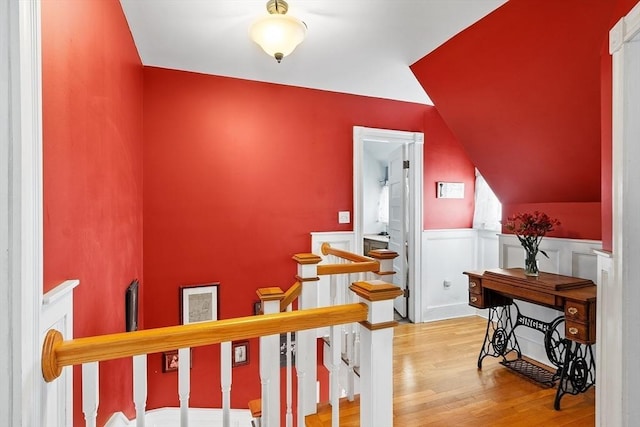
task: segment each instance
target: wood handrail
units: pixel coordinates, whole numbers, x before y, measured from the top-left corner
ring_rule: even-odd
[[[342,274],[364,272],[376,272],[380,270],[380,263],[375,259],[346,251],[340,249],[332,248],[329,243],[325,242],[321,244],[321,251],[323,255],[332,255],[352,262],[349,263],[337,264],[322,264],[317,266],[317,272],[318,276],[325,275]]]
[[[256,316],[251,316],[215,321],[129,332],[82,338],[64,341],[60,332],[51,328],[47,333],[42,350],[42,372],[45,380],[50,383],[61,374],[62,367],[92,362],[109,360],[143,354],[154,353],[189,347],[194,347],[256,337],[362,321],[367,320],[368,310],[366,304],[356,303],[335,306]]]
[[[317,266],[317,274],[320,276],[325,275],[342,274],[351,273],[366,272],[370,271],[377,272],[380,268],[378,261],[370,261],[368,262],[358,262],[342,264],[322,264]]]
[[[286,291],[284,297],[280,303],[280,312],[286,311],[288,306],[297,298],[301,295],[302,291],[302,286],[300,282],[296,282]]]
[[[332,255],[357,263],[376,262],[374,259],[366,256],[360,255],[339,249],[331,247],[329,243],[325,242],[321,244],[321,250],[323,255]]]

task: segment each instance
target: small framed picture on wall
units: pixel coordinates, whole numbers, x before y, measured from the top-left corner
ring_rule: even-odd
[[[218,292],[219,283],[212,283],[200,285],[184,286],[180,288],[180,306],[181,324],[187,324],[218,320],[219,305]]]
[[[234,367],[243,365],[247,365],[249,362],[249,342],[247,341],[232,342],[232,366]]]
[[[162,352],[162,372],[164,373],[178,370],[179,360],[179,354],[178,350],[171,350],[173,351]],[[189,352],[190,356],[190,369],[192,366],[192,351]]]

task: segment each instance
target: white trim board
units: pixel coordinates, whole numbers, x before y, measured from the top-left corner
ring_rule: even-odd
[[[15,427],[42,425],[41,392],[43,384],[40,366],[40,306],[42,294],[42,160],[40,0],[3,2],[0,6],[0,56],[0,103],[0,176],[0,191],[5,201],[0,204],[0,282],[7,284],[0,301],[0,337],[9,347],[0,358],[0,376],[4,379],[0,383],[0,410],[4,422]]]
[[[608,380],[602,384],[601,396],[605,398],[596,401],[596,426],[634,426],[640,418],[640,390],[637,386],[640,381],[640,372],[637,368],[637,362],[640,357],[640,342],[637,331],[640,327],[640,311],[636,308],[640,298],[640,264],[637,258],[640,251],[640,230],[637,219],[640,208],[640,193],[638,186],[640,179],[640,169],[632,161],[640,156],[640,123],[637,119],[640,113],[640,14],[640,2],[610,30],[610,51],[613,57],[612,81],[613,131],[612,172],[613,223],[612,227],[613,245],[612,270],[607,269],[603,275],[607,280],[603,282],[602,301],[598,301],[598,324],[616,332],[610,335],[602,334],[600,340],[602,364],[597,360],[597,368]]]
[[[409,171],[409,178],[411,190],[413,194],[409,201],[409,216],[408,245],[410,254],[409,265],[409,279],[408,288],[410,295],[410,300],[408,314],[409,319],[415,322],[422,322],[421,295],[422,238],[423,220],[423,185],[424,137],[423,133],[353,126],[353,191],[354,221],[353,226],[355,242],[354,252],[362,254],[363,240],[363,184],[362,180],[363,174],[364,142],[369,141],[387,143],[398,143],[407,145],[411,164]]]
[[[42,341],[50,329],[54,329],[60,332],[65,340],[73,340],[73,291],[79,284],[79,280],[67,280],[45,294],[42,302],[40,331],[39,335]],[[73,424],[73,367],[64,367],[61,376],[52,383],[43,383],[41,425],[60,426],[69,426]]]

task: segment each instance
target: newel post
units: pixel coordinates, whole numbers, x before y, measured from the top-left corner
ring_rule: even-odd
[[[260,365],[262,409],[261,422],[261,427],[280,427],[280,375],[279,352],[280,338],[278,334],[260,337]],[[263,314],[280,313],[280,302],[284,297],[283,291],[278,287],[272,287],[258,289],[257,294],[261,301]]]
[[[403,293],[397,286],[378,280],[370,281],[356,282],[351,285],[350,289],[360,297],[360,301],[366,304],[369,308],[367,321],[361,322],[360,385],[360,426],[393,426],[393,327],[398,323],[394,321],[393,306],[393,300]]]
[[[317,371],[317,355],[316,348],[317,334],[316,330],[297,331],[297,340],[296,368],[298,379],[298,425],[304,425],[304,416],[317,413],[316,391]],[[310,253],[303,253],[292,256],[297,264],[297,271],[296,280],[302,284],[302,291],[299,299],[298,310],[318,308],[318,286],[319,278],[317,272],[317,265],[323,260],[320,256]]]
[[[393,260],[398,257],[398,253],[394,251],[386,249],[374,249],[376,250],[371,250],[368,254],[369,257],[373,258],[378,261],[380,266],[378,271],[374,272],[378,278],[382,279],[383,276],[394,275]]]

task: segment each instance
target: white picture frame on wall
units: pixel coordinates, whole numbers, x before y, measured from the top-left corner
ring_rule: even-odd
[[[180,287],[180,319],[182,324],[187,324],[205,322],[218,320],[219,306],[218,291],[219,283],[210,283],[208,284],[186,286]]]

